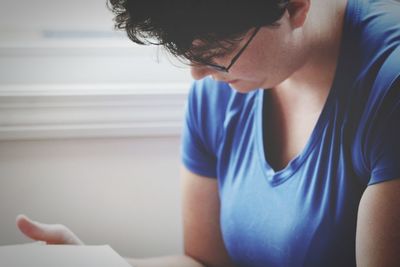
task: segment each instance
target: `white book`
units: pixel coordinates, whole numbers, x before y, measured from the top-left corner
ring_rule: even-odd
[[[108,245],[92,246],[57,245],[39,245],[35,243],[31,244],[27,244],[6,246],[0,246],[0,267],[93,267],[130,267],[132,266]]]

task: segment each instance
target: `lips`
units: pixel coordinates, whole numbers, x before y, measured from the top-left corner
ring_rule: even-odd
[[[219,77],[211,76],[213,80],[223,82],[230,84],[232,84],[239,81],[238,79],[230,80],[225,80],[221,78],[222,79],[217,78]]]
[[[226,81],[226,83],[232,84],[238,81],[239,80],[229,80],[231,81]]]

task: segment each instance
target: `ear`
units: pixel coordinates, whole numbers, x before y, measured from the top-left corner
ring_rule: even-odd
[[[291,0],[288,5],[287,10],[289,15],[289,19],[291,24],[293,28],[297,28],[303,26],[307,17],[310,7],[310,0]]]

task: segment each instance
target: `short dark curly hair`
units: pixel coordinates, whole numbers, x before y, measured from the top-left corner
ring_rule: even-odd
[[[277,26],[277,22],[283,15],[290,0],[253,0],[243,1],[221,0],[125,0],[108,0],[107,5],[115,15],[114,21],[116,29],[125,30],[129,38],[134,42],[140,44],[149,44],[162,45],[174,56],[196,62],[209,62],[213,57],[220,56],[230,51],[239,40],[253,27],[268,26]],[[201,45],[194,45],[195,40],[200,41]]]

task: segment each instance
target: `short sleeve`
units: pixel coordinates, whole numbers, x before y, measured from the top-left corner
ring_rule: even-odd
[[[392,83],[390,88],[384,99],[371,127],[371,133],[368,139],[370,144],[366,144],[366,158],[371,171],[369,185],[393,179],[400,178],[400,80],[398,76]]]
[[[356,69],[359,73],[354,83],[356,90],[354,95],[358,97],[348,102],[352,113],[348,116],[354,119],[347,125],[353,144],[351,149],[353,169],[362,184],[370,185],[394,179],[400,178],[400,77],[400,38],[399,17],[400,5],[382,1],[376,1],[366,10],[367,14],[362,14],[358,27],[363,30],[356,39],[361,41],[360,52],[360,70]],[[355,135],[353,136],[353,128]]]
[[[194,82],[189,92],[182,135],[181,149],[182,161],[185,166],[191,171],[197,174],[208,177],[217,178],[217,154],[220,135],[220,131],[222,127],[224,110],[224,97],[221,97],[222,90],[220,85],[211,79],[206,79]]]

